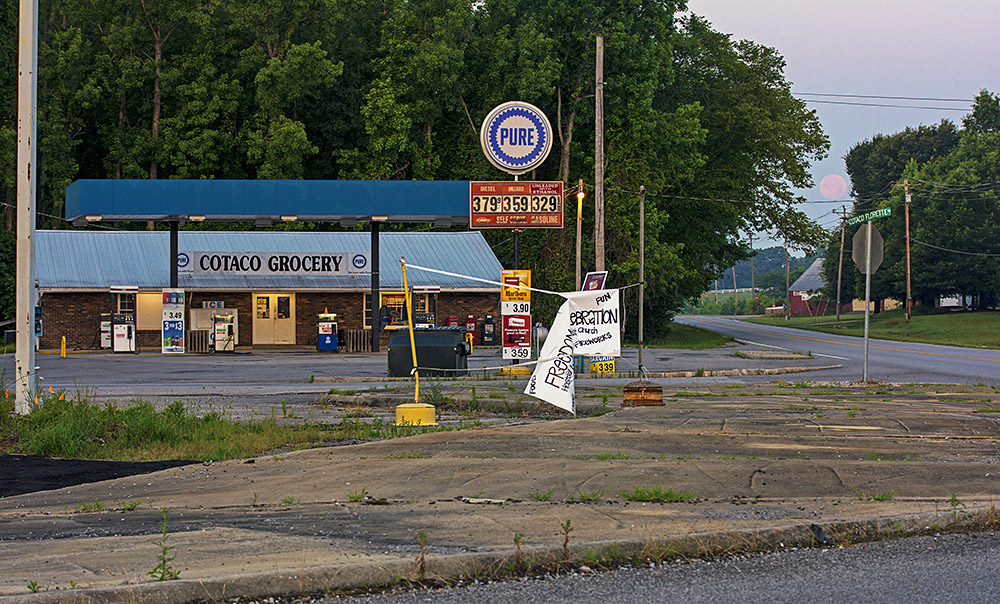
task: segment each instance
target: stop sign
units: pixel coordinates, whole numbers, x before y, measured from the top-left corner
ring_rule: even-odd
[[[853,239],[853,250],[852,257],[862,274],[874,274],[882,263],[883,258],[884,240],[878,230],[870,220],[866,226],[858,230]],[[867,258],[866,247],[868,237],[866,229],[871,229],[871,252],[870,256],[871,266],[871,271],[867,270],[866,259]]]

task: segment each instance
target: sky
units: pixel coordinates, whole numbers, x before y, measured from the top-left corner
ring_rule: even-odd
[[[826,175],[839,175],[849,183],[843,159],[850,147],[879,133],[890,134],[923,124],[932,125],[946,118],[960,125],[962,117],[970,111],[973,98],[984,88],[994,93],[1000,92],[1000,0],[688,0],[689,11],[707,18],[715,30],[777,49],[786,61],[785,75],[795,95],[804,100],[934,107],[939,109],[922,109],[809,102],[808,107],[815,110],[831,143],[828,158],[813,165],[814,188],[798,192],[809,201],[826,201],[818,186]],[[810,203],[799,207],[828,229],[837,226],[839,219],[829,212],[851,203],[846,194],[838,203]],[[860,95],[969,100],[957,102],[823,96],[815,95]],[[776,241],[765,239],[754,247],[777,245]]]

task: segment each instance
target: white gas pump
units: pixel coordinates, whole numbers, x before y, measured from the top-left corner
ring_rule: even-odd
[[[235,343],[236,339],[234,318],[232,314],[216,314],[214,317],[214,348],[215,352],[233,352],[235,349]]]
[[[133,353],[137,352],[137,334],[134,313],[114,313],[112,316],[112,351],[115,353]]]

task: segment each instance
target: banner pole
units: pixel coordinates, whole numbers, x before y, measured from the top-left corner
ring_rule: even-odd
[[[405,257],[401,257],[401,263],[405,302],[406,304],[407,318],[412,357],[413,371],[415,379],[415,394],[414,403],[419,403],[419,375],[415,345],[411,300],[411,296],[407,281]]]

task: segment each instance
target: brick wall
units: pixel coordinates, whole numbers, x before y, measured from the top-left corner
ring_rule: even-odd
[[[40,347],[44,349],[59,349],[61,336],[66,336],[68,349],[98,349],[101,314],[111,311],[112,295],[104,292],[86,293],[45,293],[41,299],[43,330]],[[340,330],[363,328],[363,293],[315,292],[296,293],[296,345],[314,345],[316,336],[316,315],[327,309],[336,314]],[[477,322],[477,342],[480,337],[482,322],[486,314],[492,314],[499,325],[499,293],[449,293],[438,294],[437,326],[446,326],[448,315],[456,315],[463,326],[468,315],[473,314]],[[200,308],[203,301],[222,300],[226,309],[235,309],[238,316],[240,346],[252,345],[253,300],[251,292],[187,292],[187,308]],[[159,350],[161,343],[159,330],[139,330],[139,350]],[[380,349],[384,350],[388,339],[388,333],[382,333]]]
[[[201,308],[204,301],[223,301],[225,311],[235,310],[238,324],[238,341],[240,346],[250,346],[252,342],[253,303],[251,292],[208,292],[195,291],[187,293],[187,308]]]
[[[61,344],[61,337],[66,336],[68,350],[100,349],[100,330],[101,314],[112,312],[113,296],[106,292],[94,293],[44,293],[40,299],[43,328],[43,335],[39,343],[41,349],[59,349]]]

